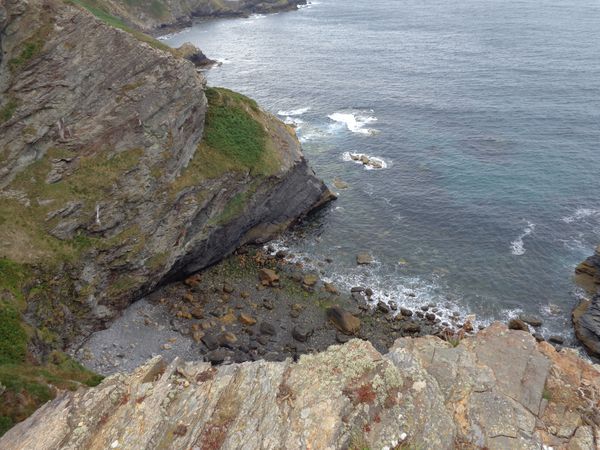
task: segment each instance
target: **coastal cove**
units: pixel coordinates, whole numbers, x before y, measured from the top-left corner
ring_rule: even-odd
[[[0,0],[0,449],[23,450],[240,450],[319,449],[330,450],[590,450],[600,448],[600,336],[600,206],[597,197],[600,133],[600,5],[584,0],[575,5],[525,0],[515,3],[462,1],[218,0]]]
[[[375,290],[374,300],[393,301],[413,309],[432,303],[450,313],[475,314],[480,324],[528,313],[543,319],[542,334],[563,336],[571,346],[575,343],[569,314],[584,293],[573,283],[573,270],[600,242],[600,204],[597,196],[600,93],[599,6],[585,0],[574,5],[527,1],[515,5],[502,2],[415,2],[323,0],[291,13],[198,23],[161,41],[174,47],[189,41],[222,64],[206,72],[209,83],[235,89],[257,99],[263,107],[294,126],[315,171],[337,190],[340,199],[295,233],[289,234],[275,245],[315,264],[331,256],[325,278],[345,289],[362,284]],[[373,265],[356,267],[355,255],[367,249],[376,257]],[[386,165],[375,169],[352,160],[352,155],[365,155]]]

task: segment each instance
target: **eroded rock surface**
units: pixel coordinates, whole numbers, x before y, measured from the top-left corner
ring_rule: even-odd
[[[436,448],[541,449],[594,449],[600,441],[600,374],[598,367],[585,362],[572,350],[557,352],[550,344],[536,342],[529,334],[494,324],[476,336],[464,339],[456,347],[435,337],[399,338],[387,354],[381,355],[366,341],[354,340],[321,353],[302,356],[298,362],[256,362],[215,367],[207,363],[176,360],[168,366],[159,357],[151,360],[130,375],[113,375],[96,388],[63,394],[37,411],[34,415],[8,432],[0,441],[0,447],[13,449],[198,448],[208,449],[355,448]]]
[[[577,281],[593,296],[589,299],[582,299],[578,306],[573,311],[572,318],[576,336],[590,354],[596,358],[600,358],[600,246],[598,246],[594,255],[588,258],[577,267],[575,272]]]
[[[52,332],[43,339],[67,342],[108,321],[133,300],[152,290],[163,280],[190,274],[217,261],[245,242],[263,242],[328,197],[328,190],[306,163],[293,130],[259,108],[254,101],[230,91],[214,89],[207,103],[205,80],[190,63],[154,41],[106,25],[82,9],[57,0],[6,0],[0,4],[0,41],[2,57],[0,77],[0,256],[35,269],[38,286],[29,292],[27,318],[35,326]],[[239,132],[230,140],[226,132],[241,123]],[[254,153],[248,156],[240,150],[252,147]]]

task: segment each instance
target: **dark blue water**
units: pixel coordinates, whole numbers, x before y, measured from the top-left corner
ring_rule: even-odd
[[[337,176],[351,186],[340,192],[339,200],[310,223],[306,239],[287,238],[283,243],[318,260],[333,255],[332,278],[351,284],[362,282],[374,287],[379,297],[410,305],[434,302],[450,310],[474,313],[481,320],[501,319],[521,311],[542,315],[548,332],[570,333],[569,313],[578,295],[572,279],[573,267],[591,253],[600,240],[600,5],[597,0],[557,1],[443,0],[324,0],[298,12],[202,23],[167,40],[174,47],[189,40],[225,64],[208,72],[209,84],[236,89],[258,100],[265,109],[295,124],[307,155],[318,174],[330,183]],[[388,166],[380,170],[367,170],[343,156],[347,151],[381,158]],[[378,261],[369,268],[357,268],[354,258],[358,250],[369,249]]]

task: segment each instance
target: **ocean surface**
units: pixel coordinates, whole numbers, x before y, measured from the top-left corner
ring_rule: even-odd
[[[296,125],[305,152],[317,174],[331,184],[336,177],[349,184],[348,189],[335,189],[340,198],[309,221],[300,231],[287,236],[277,243],[311,259],[316,268],[328,256],[334,263],[325,264],[327,277],[345,285],[365,284],[375,289],[378,299],[414,306],[435,302],[443,311],[474,315],[483,323],[527,312],[544,318],[544,334],[561,334],[572,340],[570,311],[581,294],[572,279],[574,267],[589,255],[600,241],[600,5],[598,0],[551,1],[547,0],[404,0],[320,0],[296,12],[199,23],[164,40],[173,47],[189,41],[223,64],[207,72],[208,84],[235,89],[256,99],[263,108]],[[351,153],[380,158],[386,167],[368,170],[348,157]],[[355,255],[368,249],[377,261],[369,267],[356,267]]]

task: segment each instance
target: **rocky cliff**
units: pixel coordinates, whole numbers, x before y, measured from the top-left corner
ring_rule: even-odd
[[[574,310],[572,315],[576,336],[592,356],[600,358],[600,246],[598,246],[594,255],[588,258],[576,268],[576,278],[579,283],[588,290],[591,295],[591,299],[583,299],[580,303]]]
[[[291,10],[297,9],[298,5],[306,4],[306,0],[139,0],[133,1],[111,0],[69,0],[74,3],[110,16],[117,17],[128,25],[147,32],[158,32],[162,29],[173,27],[177,28],[191,25],[193,19],[207,19],[219,17],[235,17]]]
[[[0,0],[0,317],[0,382],[5,385],[26,370],[7,371],[3,365],[47,361],[51,351],[82,338],[91,330],[111,320],[123,308],[164,281],[185,276],[217,261],[245,242],[263,242],[329,197],[327,189],[307,165],[293,130],[259,108],[254,101],[225,89],[206,89],[204,80],[191,63],[146,35],[108,25],[111,20],[97,11],[100,20],[81,7],[56,0]],[[0,390],[0,433],[4,418],[7,392]],[[27,391],[27,385],[12,385],[15,396]],[[21,418],[27,414],[21,410],[15,417]]]
[[[98,387],[73,393],[64,393],[7,433],[0,441],[0,447],[15,449],[137,449],[141,448],[200,449],[325,449],[412,448],[435,449],[470,448],[505,449],[594,449],[600,441],[600,373],[598,368],[583,361],[571,349],[558,352],[548,344],[536,342],[528,333],[508,330],[500,324],[495,324],[473,337],[466,338],[455,346],[434,337],[398,339],[387,354],[381,355],[366,341],[353,340],[342,346],[335,346],[322,353],[302,356],[298,362],[257,362],[215,367],[207,363],[176,361],[168,365],[157,357],[129,375],[119,374],[107,378]]]

